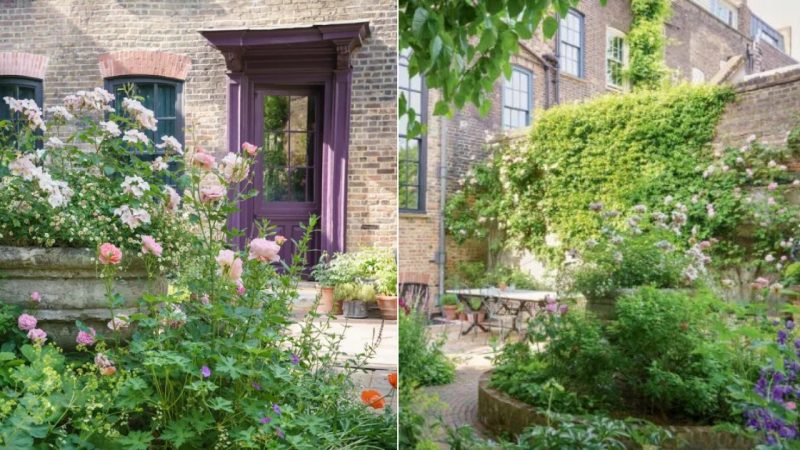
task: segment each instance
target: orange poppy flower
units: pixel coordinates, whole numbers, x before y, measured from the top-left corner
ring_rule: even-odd
[[[394,373],[390,373],[387,377],[388,381],[392,387],[396,389],[397,388],[397,384],[398,376],[397,372],[392,372]]]
[[[371,407],[375,409],[382,409],[385,405],[385,401],[383,397],[379,392],[375,390],[370,389],[362,391],[361,395],[361,399],[364,404]]]

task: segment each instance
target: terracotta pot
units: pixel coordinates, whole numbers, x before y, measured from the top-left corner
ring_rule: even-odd
[[[344,300],[340,299],[338,300],[334,300],[333,310],[333,314],[336,315],[343,315],[343,306]]]
[[[469,321],[469,317],[466,312],[462,311],[461,310],[458,314],[458,316],[459,320],[464,321]]]
[[[378,306],[380,309],[382,317],[386,320],[397,320],[397,296],[390,296],[378,295],[376,298]]]
[[[356,318],[360,319],[368,317],[368,311],[366,302],[355,300],[351,300],[349,301],[344,301],[344,313],[345,317],[350,318]]]
[[[333,310],[334,300],[334,288],[332,287],[322,286],[324,287],[320,287],[320,300],[318,305],[315,311],[320,314],[329,314]]]
[[[455,320],[457,316],[458,312],[458,310],[457,312],[458,306],[456,305],[443,305],[442,308],[444,316],[446,320]]]

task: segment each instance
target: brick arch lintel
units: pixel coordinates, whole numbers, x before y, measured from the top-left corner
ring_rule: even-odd
[[[150,76],[161,77],[179,80],[185,80],[191,67],[191,58],[187,56],[157,51],[122,51],[103,54],[99,56],[99,65],[102,78],[110,78],[124,76]]]
[[[0,52],[0,76],[14,76],[31,78],[43,80],[44,78],[48,60],[47,56],[23,52]]]

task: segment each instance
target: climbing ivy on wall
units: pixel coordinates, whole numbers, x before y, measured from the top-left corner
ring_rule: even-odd
[[[609,95],[581,104],[563,105],[541,113],[527,140],[522,142],[508,142],[495,148],[489,161],[479,166],[463,181],[461,189],[448,200],[447,227],[456,242],[472,238],[485,238],[492,226],[504,232],[512,245],[529,249],[545,259],[558,260],[568,248],[581,247],[585,241],[599,233],[596,217],[587,207],[591,202],[603,202],[606,208],[625,211],[638,204],[645,204],[653,211],[663,207],[664,196],[671,195],[690,206],[689,217],[704,216],[706,204],[719,193],[732,191],[733,185],[731,181],[703,179],[702,173],[714,158],[709,147],[725,105],[734,97],[729,89],[707,86],[681,86],[658,91],[645,90],[625,95]],[[703,233],[710,236],[718,228],[732,226],[722,205],[717,207],[718,217]],[[557,237],[560,246],[546,242],[548,236]],[[688,200],[694,196],[702,197],[694,204]]]
[[[631,28],[626,38],[629,50],[629,64],[626,73],[628,79],[634,89],[644,89],[660,88],[668,73],[664,60],[664,52],[666,44],[664,25],[671,12],[670,0],[631,0],[632,21]]]

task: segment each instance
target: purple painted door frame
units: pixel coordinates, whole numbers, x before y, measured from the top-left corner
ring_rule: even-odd
[[[225,58],[228,71],[228,147],[230,152],[240,152],[242,142],[256,142],[262,139],[256,135],[260,129],[254,121],[264,119],[256,117],[256,93],[260,86],[278,85],[321,88],[323,97],[321,204],[319,249],[330,254],[345,251],[346,233],[347,171],[350,127],[352,71],[351,56],[369,35],[369,22],[360,21],[281,29],[253,30],[209,30],[200,32]],[[256,205],[256,197],[241,203],[238,213],[230,218],[228,226],[244,231],[245,236],[237,239],[237,244],[242,247],[254,233],[253,224]]]

